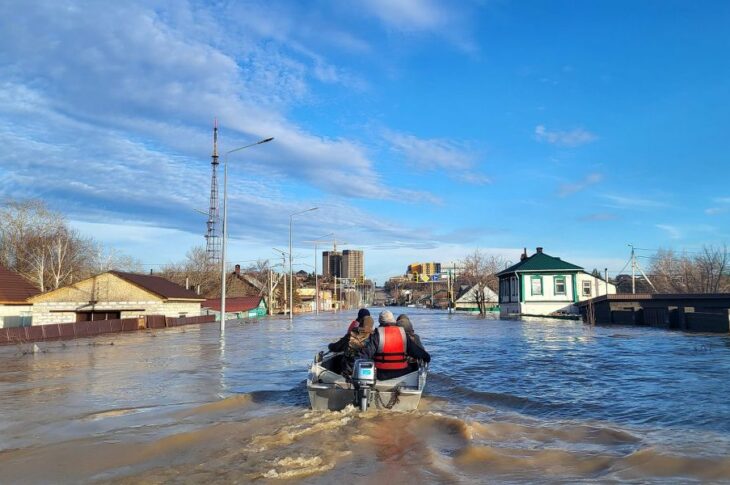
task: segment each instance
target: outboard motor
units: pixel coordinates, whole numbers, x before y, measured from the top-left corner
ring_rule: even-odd
[[[356,390],[356,394],[357,404],[359,404],[361,411],[366,411],[368,407],[368,398],[371,390],[374,386],[376,381],[376,370],[374,362],[371,360],[359,359],[354,361],[353,375],[352,379]]]

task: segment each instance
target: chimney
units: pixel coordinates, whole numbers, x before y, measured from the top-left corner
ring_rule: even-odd
[[[536,250],[537,253],[543,253],[543,248],[541,247],[537,247]]]
[[[520,257],[520,261],[523,261],[528,258],[526,250],[526,248],[523,248],[523,252]]]
[[[235,267],[235,273],[238,277],[240,274],[240,268],[241,270],[240,264],[236,264]]]

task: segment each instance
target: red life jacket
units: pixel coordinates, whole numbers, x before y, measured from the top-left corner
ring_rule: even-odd
[[[406,352],[407,348],[407,338],[403,328],[395,326],[377,327],[379,338],[379,342],[378,347],[373,359],[374,360],[376,369],[389,370],[397,370],[404,369],[408,367]]]

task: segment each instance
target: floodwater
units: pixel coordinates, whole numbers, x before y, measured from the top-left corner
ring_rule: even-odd
[[[407,308],[416,329],[433,357],[427,387],[418,410],[406,413],[370,411],[310,412],[304,384],[310,359],[326,343],[342,335],[355,312],[297,317],[292,324],[280,317],[251,323],[230,322],[223,341],[215,324],[41,344],[39,353],[22,355],[18,347],[0,347],[0,483],[65,483],[90,482],[135,483],[469,483],[557,483],[576,482],[699,483],[730,482],[730,337],[686,334],[655,329],[624,327],[589,327],[577,322],[541,320],[504,321]]]

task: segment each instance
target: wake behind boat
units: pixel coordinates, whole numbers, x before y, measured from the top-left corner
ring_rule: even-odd
[[[407,411],[417,409],[427,379],[427,364],[419,364],[418,369],[400,377],[386,380],[377,380],[377,373],[372,361],[366,360],[356,361],[352,379],[348,379],[342,375],[335,372],[336,362],[342,353],[318,353],[310,367],[306,385],[312,410],[341,410],[350,405],[359,406],[363,411],[372,405],[379,409],[386,409],[398,411]]]

